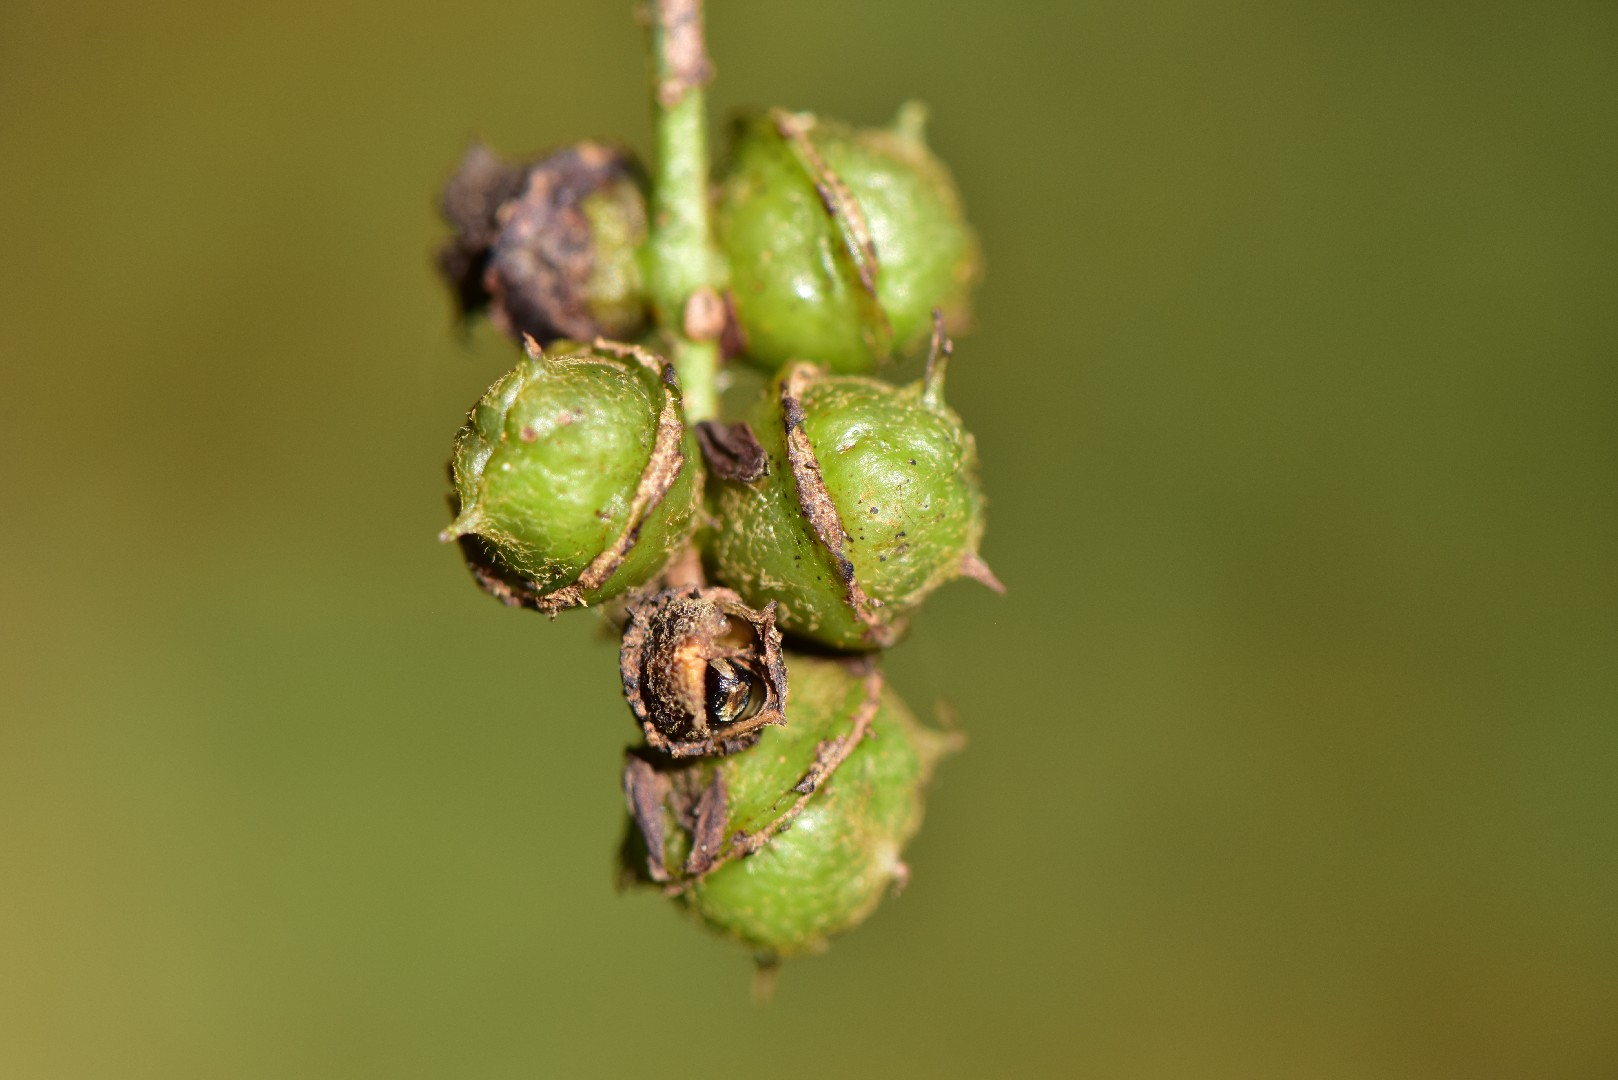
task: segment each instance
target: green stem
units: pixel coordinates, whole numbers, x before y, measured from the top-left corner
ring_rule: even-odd
[[[724,265],[714,243],[708,204],[708,154],[704,86],[713,74],[703,45],[702,0],[650,0],[656,146],[647,272],[648,284],[658,324],[672,341],[673,360],[681,380],[688,420],[712,419],[717,413],[717,373],[720,356],[718,338],[722,324],[718,296],[725,283]]]

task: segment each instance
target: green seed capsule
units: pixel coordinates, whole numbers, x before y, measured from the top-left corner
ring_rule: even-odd
[[[562,149],[531,165],[506,164],[482,144],[471,148],[444,192],[441,209],[456,235],[439,253],[439,265],[465,314],[487,308],[491,322],[516,339],[528,335],[550,348],[562,336],[585,340],[634,337],[645,324],[649,305],[637,254],[647,235],[646,201],[641,167],[626,152],[589,142]]]
[[[689,539],[701,498],[701,472],[693,442],[686,434],[673,367],[645,350],[598,341],[597,348],[614,355],[547,356],[530,341],[526,358],[489,389],[457,436],[451,466],[459,515],[441,538],[458,539],[479,584],[505,603],[550,611],[607,600],[652,580]]]
[[[941,309],[950,328],[962,330],[969,321],[971,293],[982,272],[977,235],[966,222],[952,177],[923,141],[924,107],[907,104],[892,129],[855,129],[808,114],[777,110],[739,124],[733,159],[720,187],[716,218],[721,246],[730,261],[732,301],[746,356],[772,370],[793,359],[813,360],[836,372],[866,372],[896,352],[909,352],[926,341],[932,309]]]
[[[922,822],[922,792],[936,762],[956,741],[919,724],[872,666],[792,654],[787,658],[793,705],[787,726],[765,728],[756,747],[729,756],[676,763],[646,750],[628,757],[625,782],[632,820],[624,855],[631,878],[663,884],[711,928],[769,959],[819,951],[831,936],[862,923],[887,892],[908,878],[901,851]]]
[[[902,388],[861,376],[830,376],[809,365],[793,365],[774,382],[754,411],[749,433],[764,464],[743,475],[703,440],[714,474],[715,513],[724,524],[713,536],[710,557],[715,576],[756,608],[775,601],[777,622],[784,631],[841,649],[864,650],[889,647],[902,636],[908,616],[935,587],[962,575],[1002,588],[977,554],[985,520],[973,439],[941,397],[946,348],[938,350],[925,380]]]

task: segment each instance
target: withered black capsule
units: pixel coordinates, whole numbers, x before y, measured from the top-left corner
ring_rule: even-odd
[[[720,587],[665,590],[631,606],[621,648],[620,664],[625,696],[651,747],[677,758],[728,753],[752,745],[763,726],[786,723],[787,679],[772,603],[761,611],[748,607],[736,593]]]
[[[635,338],[647,322],[648,304],[637,253],[648,231],[641,165],[625,151],[586,141],[522,165],[505,162],[483,145],[473,145],[444,191],[441,209],[455,236],[438,252],[439,267],[465,316],[486,309],[493,324],[514,338],[531,336],[546,348],[559,339]]]

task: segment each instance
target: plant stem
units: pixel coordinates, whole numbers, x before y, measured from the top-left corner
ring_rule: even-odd
[[[717,415],[717,374],[723,311],[717,296],[725,283],[724,265],[715,247],[708,208],[708,154],[704,87],[712,76],[703,41],[702,0],[649,0],[654,87],[655,156],[647,276],[656,320],[672,342],[673,359],[682,384],[687,418],[693,422]]]

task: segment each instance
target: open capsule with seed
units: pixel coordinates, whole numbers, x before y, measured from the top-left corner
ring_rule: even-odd
[[[788,686],[772,604],[759,611],[748,606],[732,591],[721,588],[668,589],[631,605],[619,657],[624,694],[651,747],[675,758],[728,753],[751,746],[764,726],[785,724]]]

